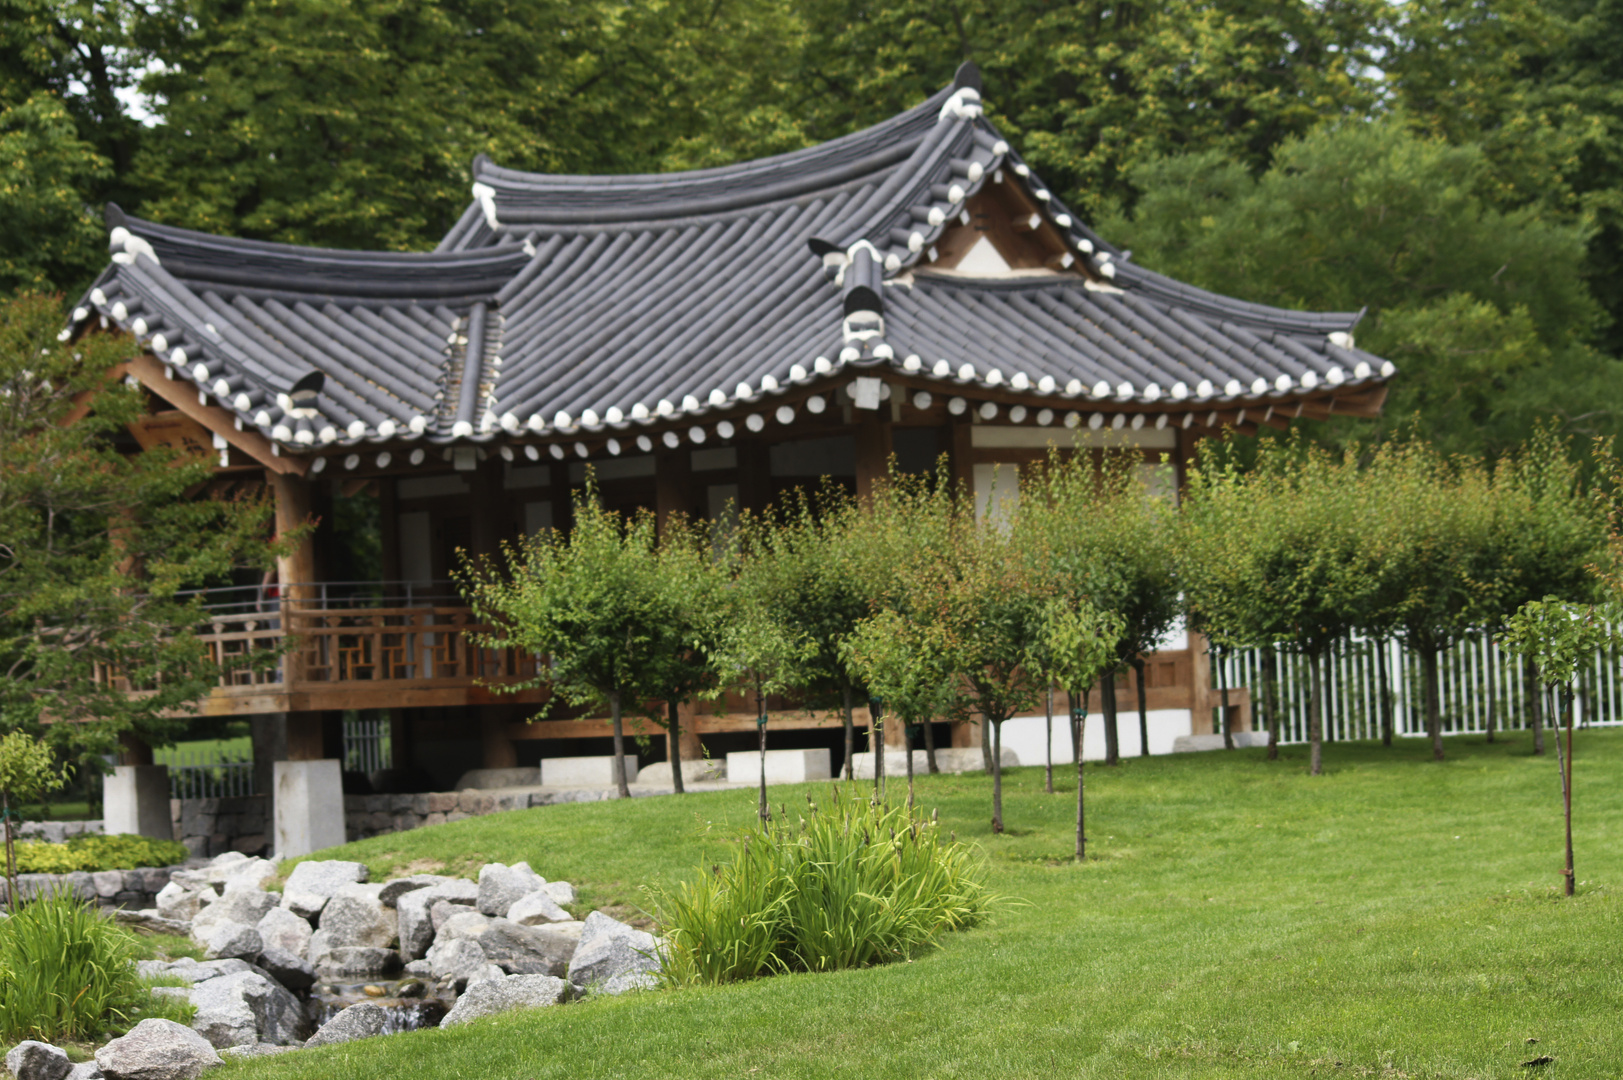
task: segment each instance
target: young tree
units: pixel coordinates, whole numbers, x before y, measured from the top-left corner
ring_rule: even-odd
[[[1040,635],[1033,643],[1031,663],[1050,684],[1057,683],[1067,691],[1078,784],[1075,847],[1075,857],[1079,862],[1085,859],[1083,742],[1089,688],[1115,665],[1115,646],[1123,631],[1122,616],[1062,597],[1054,597],[1044,607]]]
[[[1561,711],[1566,726],[1566,744],[1563,756],[1559,729],[1556,736],[1565,820],[1565,850],[1564,889],[1567,896],[1575,895],[1575,883],[1572,832],[1573,683],[1582,665],[1592,661],[1597,651],[1613,639],[1613,632],[1599,609],[1591,605],[1569,604],[1552,595],[1541,601],[1529,601],[1508,622],[1504,644],[1517,653],[1535,659],[1546,685],[1560,690]]]
[[[660,661],[665,611],[658,579],[654,515],[644,510],[627,519],[603,506],[591,481],[574,508],[574,527],[566,539],[553,531],[529,536],[505,551],[506,574],[494,560],[466,561],[459,575],[476,615],[494,627],[482,640],[488,647],[521,649],[548,659],[535,677],[510,689],[549,684],[557,699],[577,706],[606,704],[610,711],[613,736],[613,774],[620,798],[630,797],[624,765],[625,747],[623,716],[626,706],[644,700],[648,671]]]
[[[79,766],[99,769],[124,734],[160,746],[184,728],[186,711],[218,682],[221,667],[195,637],[207,614],[195,589],[226,582],[237,567],[269,565],[279,548],[266,538],[271,509],[261,493],[221,499],[193,494],[213,475],[212,454],[137,449],[126,428],[141,421],[148,407],[145,392],[121,379],[118,366],[137,348],[130,339],[94,331],[69,342],[58,339],[66,318],[57,299],[31,295],[0,303],[0,730],[48,728],[48,740]],[[269,653],[251,662],[270,663]]]
[[[902,725],[907,772],[909,809],[914,805],[914,773],[911,738],[906,734],[911,725],[927,725],[936,717],[956,712],[957,682],[951,661],[952,651],[946,628],[934,620],[907,616],[893,610],[885,610],[862,621],[846,643],[850,662],[872,694]]]
[[[15,854],[13,820],[18,817],[17,806],[41,799],[45,794],[62,786],[66,778],[48,745],[23,732],[12,732],[0,737],[0,818],[3,822],[6,866],[7,895],[13,913],[20,907]]]

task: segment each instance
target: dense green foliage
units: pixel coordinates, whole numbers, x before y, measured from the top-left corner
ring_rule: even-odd
[[[152,995],[133,965],[139,951],[133,935],[102,915],[98,909],[65,895],[33,899],[0,923],[0,1039],[9,1045],[26,1038],[49,1042],[84,1041],[130,1026],[146,1016],[172,1016],[179,1007],[172,1000]]]
[[[1533,1075],[1519,1063],[1548,1053],[1552,1075],[1607,1076],[1623,1056],[1623,1009],[1606,946],[1623,928],[1618,886],[1623,859],[1623,732],[1578,730],[1574,829],[1582,858],[1576,899],[1562,902],[1557,884],[1561,830],[1554,761],[1530,756],[1526,731],[1489,745],[1478,735],[1451,739],[1451,760],[1436,765],[1425,740],[1327,745],[1325,776],[1306,776],[1306,747],[1283,746],[1284,768],[1268,764],[1262,749],[1130,759],[1115,769],[1088,763],[1089,859],[1071,860],[1075,792],[1068,781],[1047,795],[1040,767],[1007,772],[1007,813],[1020,827],[993,837],[987,812],[987,776],[921,776],[921,805],[939,808],[941,828],[983,849],[991,891],[1015,899],[984,924],[907,963],[577,1002],[566,1008],[513,1013],[464,1028],[417,1032],[233,1065],[247,1080],[388,1080],[406,1073],[516,1080],[594,1080],[611,1077],[958,1077],[1062,1074],[1091,1080],[1337,1076],[1503,1078]],[[733,835],[755,821],[753,792],[709,792],[682,797],[549,806],[372,838],[311,856],[364,861],[376,880],[441,863],[467,874],[485,860],[528,861],[545,877],[575,881],[587,906],[646,906],[640,884],[671,887],[731,857]],[[790,807],[826,792],[827,784],[773,790]]]
[[[966,844],[942,837],[939,822],[835,785],[825,796],[808,795],[792,822],[787,811],[765,829],[750,829],[735,840],[731,857],[710,872],[656,893],[659,923],[666,939],[661,954],[664,978],[672,984],[719,983],[791,971],[834,971],[909,958],[938,943],[943,933],[970,928],[983,920],[994,899],[986,887],[982,861]]]
[[[96,871],[170,866],[182,863],[190,856],[188,850],[178,842],[133,835],[77,836],[62,843],[39,841],[23,841],[16,844],[18,873],[67,873],[75,871]]]
[[[4,0],[0,29],[0,292],[38,284],[77,290],[103,258],[93,210],[107,198],[166,223],[312,245],[425,249],[468,207],[468,162],[480,152],[511,168],[566,172],[644,172],[715,165],[806,146],[894,115],[945,84],[963,59],[980,64],[993,117],[1058,192],[1143,263],[1248,299],[1334,310],[1370,309],[1359,338],[1402,369],[1382,430],[1419,420],[1451,450],[1497,453],[1525,438],[1537,416],[1556,417],[1570,433],[1616,433],[1623,424],[1623,395],[1613,374],[1623,343],[1623,4],[1616,0],[1414,0],[1399,7],[1370,1],[1211,4],[906,0],[877,7],[843,0],[680,0],[658,4],[462,2],[403,5],[382,0],[196,0],[148,5],[119,0]],[[1339,442],[1361,425],[1341,420],[1318,433]]]

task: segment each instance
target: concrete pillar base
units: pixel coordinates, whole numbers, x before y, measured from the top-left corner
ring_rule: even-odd
[[[274,763],[274,818],[273,853],[283,858],[297,857],[345,843],[345,819],[340,762],[336,759],[280,761]]]
[[[170,787],[167,767],[162,765],[118,765],[104,783],[104,808],[105,832],[109,834],[133,834],[167,840],[173,839],[173,827],[170,810]]]

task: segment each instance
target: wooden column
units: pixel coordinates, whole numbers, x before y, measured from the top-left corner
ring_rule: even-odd
[[[883,404],[881,410],[853,409],[856,424],[854,433],[855,449],[856,488],[859,500],[867,500],[872,494],[875,486],[886,477],[893,444],[889,407]]]
[[[380,533],[382,573],[385,580],[396,582],[402,580],[402,564],[400,547],[397,481],[395,477],[385,476],[378,479]]]
[[[119,735],[119,765],[148,766],[154,764],[153,750],[149,744],[132,733],[124,732]]]
[[[312,523],[314,503],[313,485],[302,478],[266,470],[266,479],[274,500],[274,523],[276,534],[279,538]],[[290,551],[278,558],[278,571],[282,599],[304,601],[314,597],[293,594],[309,590],[291,590],[289,586],[295,584],[303,585],[319,580],[315,531],[312,527]]]
[[[555,461],[551,467],[549,486],[553,527],[560,535],[566,535],[572,530],[574,515],[573,495],[569,475],[569,466],[567,462]]]
[[[692,468],[691,450],[685,446],[674,450],[660,452],[655,458],[656,512],[658,526],[662,531],[668,517],[673,514],[691,515],[693,499]]]
[[[973,481],[974,459],[972,433],[972,424],[967,416],[951,419],[949,423],[950,431],[949,456],[953,480],[967,494],[973,497]]]
[[[503,706],[487,706],[479,709],[479,717],[482,745],[482,768],[512,768],[517,766],[516,750],[506,735],[507,714],[510,710]]]
[[[678,704],[678,718],[681,729],[680,748],[681,759],[685,762],[700,760],[703,756],[702,742],[697,730],[698,709],[692,702]],[[671,732],[667,732],[667,761],[671,760],[670,745],[672,738]]]
[[[286,733],[285,737],[286,761],[306,761],[321,760],[329,756],[325,753],[324,712],[305,711],[285,713]]]
[[[471,521],[470,554],[477,558],[499,554],[501,540],[505,538],[508,510],[502,498],[501,458],[493,456],[480,464],[468,478],[471,495],[472,517]]]
[[[1213,710],[1220,702],[1216,691],[1211,688],[1212,678],[1207,640],[1204,635],[1191,630],[1186,634],[1191,658],[1192,700],[1192,735],[1213,734]]]
[[[772,501],[770,446],[761,440],[749,440],[738,443],[738,472],[740,492],[740,502],[743,509],[756,513],[766,510]]]

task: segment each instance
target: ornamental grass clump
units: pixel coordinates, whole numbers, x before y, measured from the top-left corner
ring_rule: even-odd
[[[51,1042],[88,1040],[108,1030],[125,1027],[146,1016],[161,999],[153,999],[146,984],[139,978],[134,963],[138,948],[133,936],[91,907],[66,894],[34,899],[20,906],[11,917],[0,921],[0,1040],[8,1045],[27,1038]]]
[[[671,983],[719,983],[791,971],[830,971],[905,959],[937,943],[944,933],[970,927],[982,921],[995,899],[986,886],[984,864],[971,848],[942,833],[934,818],[916,817],[905,807],[859,797],[836,785],[825,804],[811,800],[797,822],[787,814],[740,837],[729,862],[658,896],[658,913],[667,940],[660,950],[665,979]]]

